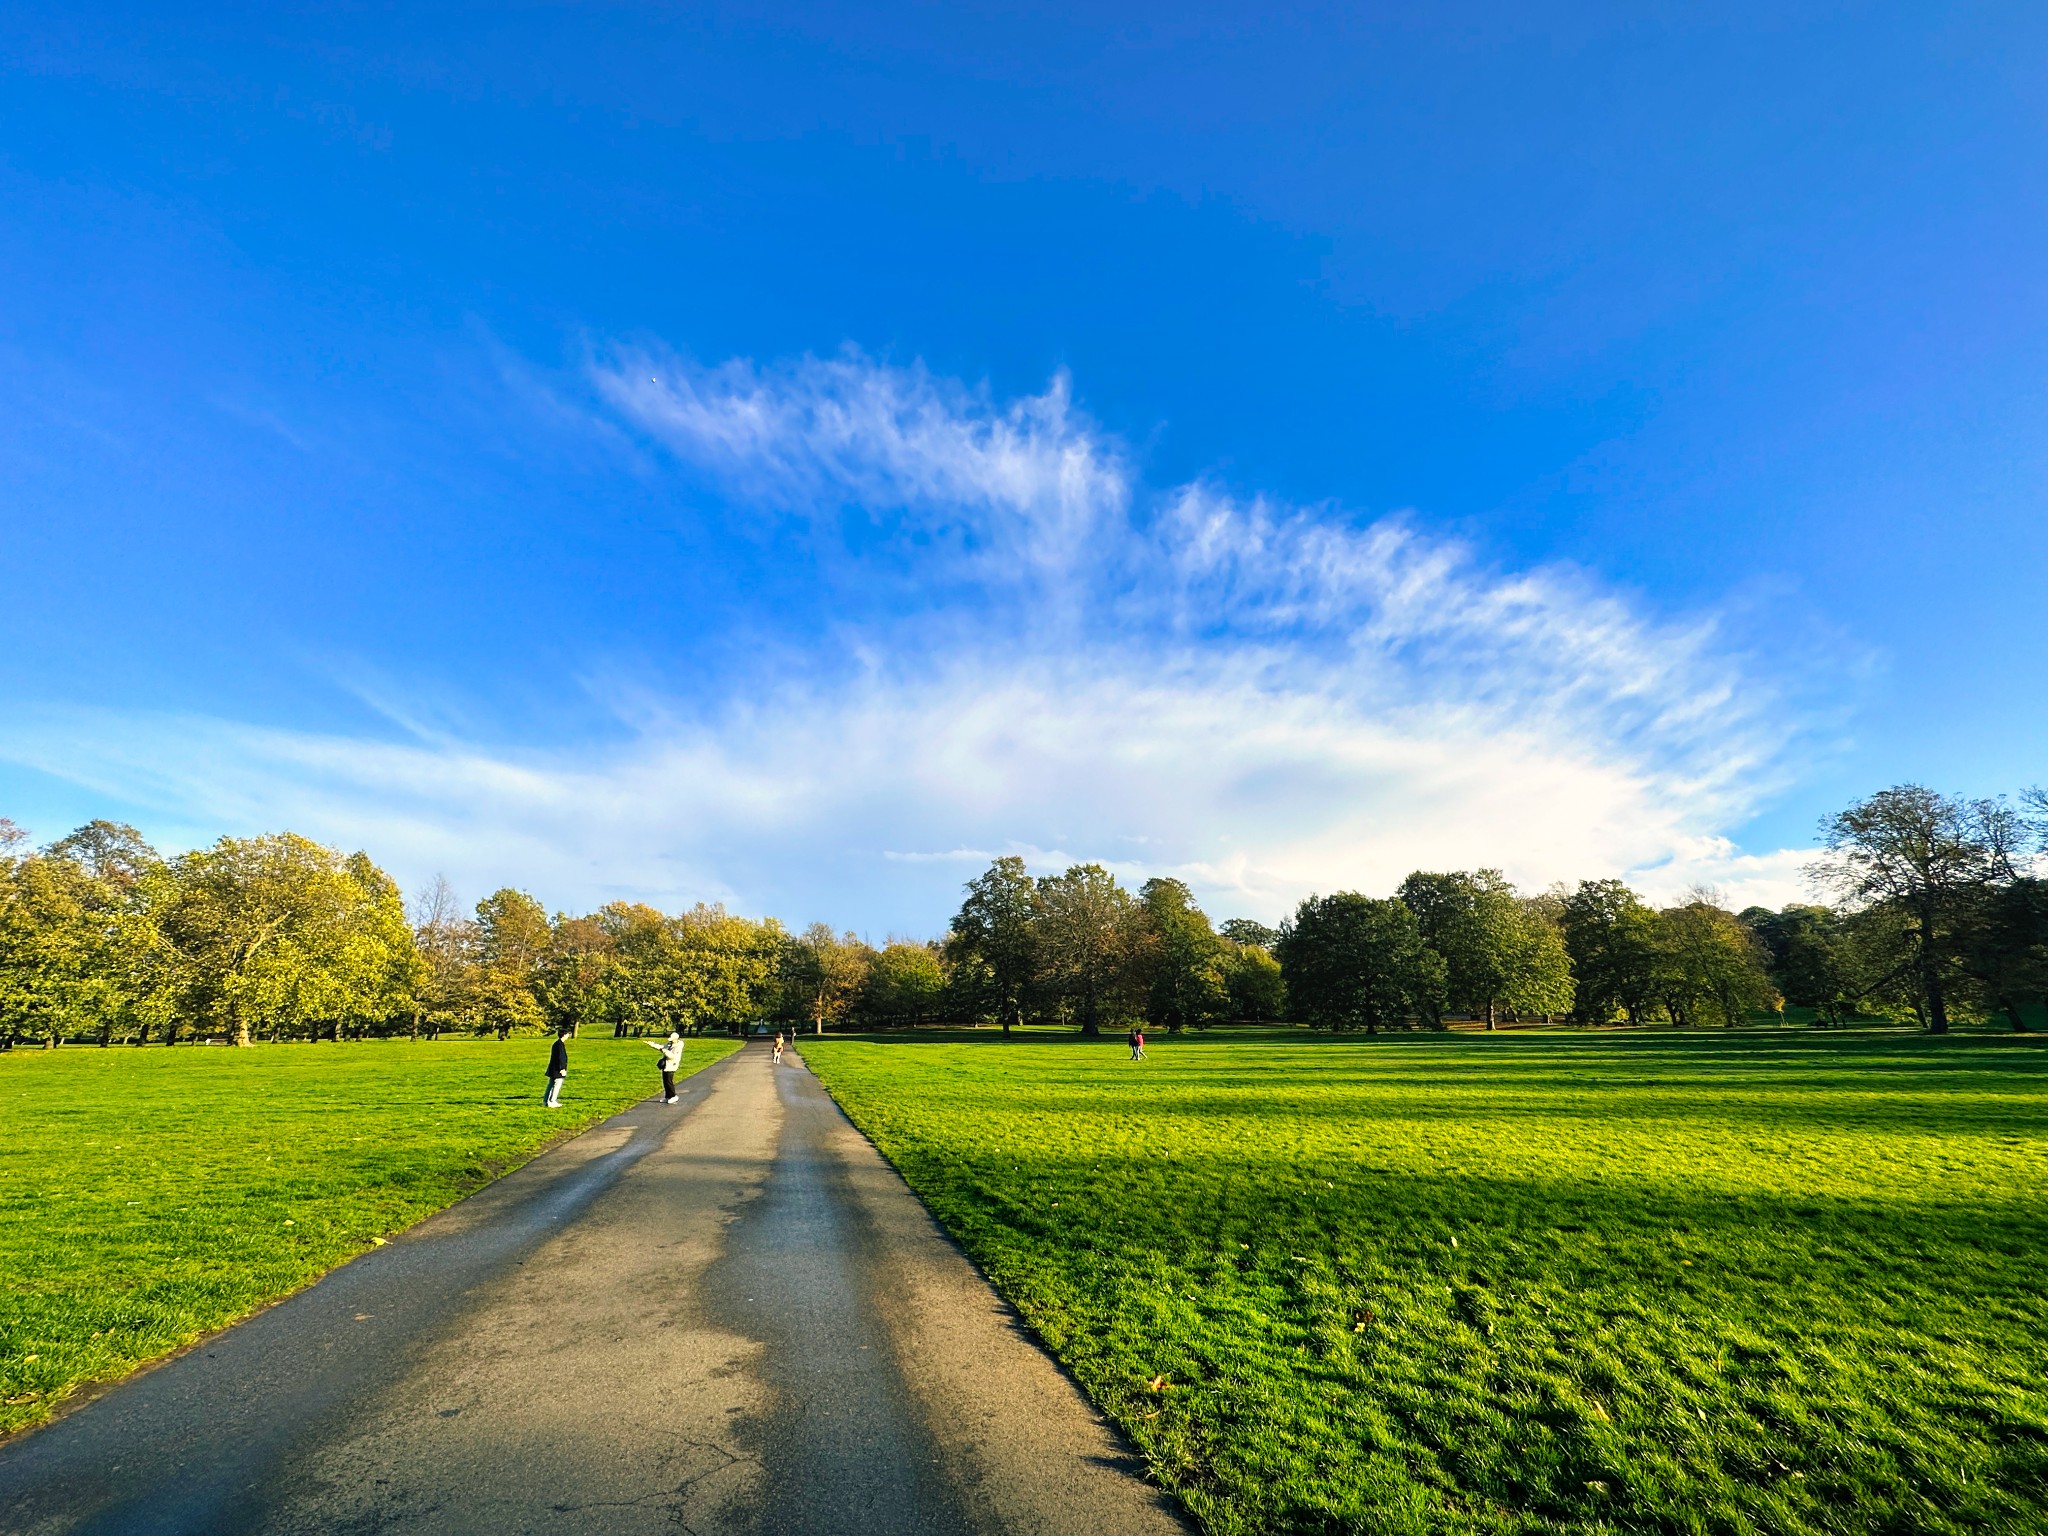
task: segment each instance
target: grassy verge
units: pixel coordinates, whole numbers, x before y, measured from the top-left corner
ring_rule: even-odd
[[[641,1041],[579,1040],[561,1109],[540,1106],[547,1040],[157,1049],[67,1049],[0,1054],[0,1435],[40,1422],[82,1383],[117,1377],[287,1293],[521,1162],[552,1138],[618,1111],[658,1087],[653,1054]],[[706,1067],[737,1047],[727,1040],[691,1040],[685,1070]]]
[[[2042,1266],[2048,1254],[2048,1053],[2030,1041],[1770,1034],[1548,1035],[1323,1041],[1291,1036],[1155,1043],[1148,1064],[1128,1064],[1117,1044],[804,1042],[805,1058],[1211,1533],[1577,1532],[2017,1532],[2048,1529],[2048,1332],[2042,1322]]]

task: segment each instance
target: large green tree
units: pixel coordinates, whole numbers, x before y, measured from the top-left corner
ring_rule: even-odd
[[[318,1025],[403,1004],[396,994],[409,970],[405,954],[413,942],[394,888],[365,857],[354,861],[297,834],[282,833],[247,839],[223,838],[210,847],[183,855],[173,864],[174,892],[161,926],[178,956],[188,1011],[224,1027],[238,1045],[248,1045],[258,1029],[277,1035],[314,1032]]]
[[[572,1035],[610,1020],[616,1034],[638,1000],[624,982],[633,974],[626,960],[626,947],[647,933],[658,936],[664,927],[662,915],[650,908],[614,902],[594,915],[557,914],[551,921],[549,946],[538,967],[536,994],[551,1028],[567,1027]]]
[[[1222,971],[1223,946],[1187,885],[1176,879],[1161,877],[1148,880],[1140,889],[1137,907],[1139,956],[1145,990],[1145,1014],[1148,1024],[1172,1033],[1204,1026],[1229,1012],[1230,997]]]
[[[1106,869],[1093,863],[1073,866],[1062,874],[1040,878],[1036,894],[1036,935],[1041,974],[1048,991],[1079,1022],[1083,1035],[1098,1036],[1105,1020],[1120,1021],[1137,1013],[1141,979],[1138,968],[1141,928],[1134,901]]]
[[[1443,960],[1425,945],[1415,913],[1398,898],[1378,899],[1352,892],[1303,900],[1277,944],[1291,1015],[1310,1026],[1337,1031],[1362,1029],[1369,1034],[1406,1025],[1412,1018],[1434,1019],[1442,1005],[1445,971]]]
[[[890,942],[874,954],[857,1001],[857,1012],[880,1024],[916,1026],[936,1017],[946,993],[947,979],[939,947],[931,944],[899,940]]]
[[[1740,916],[1767,949],[1771,980],[1789,1004],[1811,1009],[1821,1025],[1842,1025],[1855,1015],[1857,984],[1852,946],[1838,914],[1826,906],[1792,903],[1776,913],[1762,907],[1746,909]]]
[[[1562,918],[1562,898],[1551,892],[1518,898],[1505,989],[1499,1003],[1519,1020],[1537,1015],[1547,1022],[1574,1009],[1576,983],[1565,939]]]
[[[1222,937],[1238,945],[1255,947],[1271,952],[1277,944],[1280,936],[1279,930],[1247,918],[1230,918],[1220,924],[1218,931]]]
[[[161,993],[164,978],[155,924],[163,895],[162,862],[134,828],[102,820],[91,822],[34,854],[0,858],[0,1035],[34,1037],[51,1046],[68,1035],[95,1034],[103,1047],[116,1036],[147,1031],[165,1015]],[[17,850],[23,839],[17,833],[6,845]]]
[[[782,1006],[785,1018],[799,1015],[786,984],[792,944],[784,929],[773,920],[753,921],[727,912],[721,904],[702,904],[667,920],[662,960],[650,983],[665,990],[675,1023],[684,1030],[735,1029]]]
[[[952,965],[951,985],[964,1011],[1000,1021],[1006,1037],[1022,1019],[1038,977],[1037,888],[1021,857],[1007,856],[996,859],[987,871],[968,883],[964,903],[951,922],[947,946]]]
[[[1235,1019],[1254,1022],[1273,1022],[1286,1016],[1286,995],[1282,968],[1266,946],[1225,939],[1219,965],[1228,996],[1230,1014]],[[1268,930],[1277,942],[1278,930]]]
[[[1696,892],[1689,900],[1659,912],[1656,931],[1659,953],[1658,990],[1671,1021],[1680,1025],[1711,1021],[1731,1028],[1747,1021],[1753,1013],[1778,1009],[1783,1001],[1769,979],[1769,952],[1757,935],[1734,914],[1720,907],[1706,892]]]
[[[1985,1012],[2003,1014],[2016,1034],[2029,1031],[2023,1008],[2029,1001],[2048,1005],[2048,881],[2028,874],[1986,890],[1967,910],[1961,922],[1961,967],[1968,977],[1975,1004]]]
[[[94,919],[90,878],[71,862],[42,853],[10,860],[0,876],[0,1039],[36,1041],[52,1049],[68,1035],[91,1027],[109,1004],[102,936]]]
[[[360,850],[344,859],[344,869],[354,888],[355,904],[349,916],[343,950],[343,992],[330,1021],[337,1041],[345,1025],[359,1036],[397,1019],[409,1019],[417,1013],[419,992],[427,977],[427,967],[417,949],[399,886]]]
[[[1453,1010],[1483,1019],[1488,1029],[1496,1028],[1499,1011],[1548,1014],[1568,1010],[1571,1000],[1570,971],[1560,932],[1541,906],[1522,899],[1499,870],[1485,869],[1467,872],[1414,872],[1403,882],[1398,896],[1416,915],[1425,942],[1444,962],[1446,974],[1445,1003]]]
[[[829,924],[820,922],[809,925],[786,949],[784,974],[786,995],[802,1018],[811,1024],[814,1033],[822,1034],[827,1024],[846,1018],[859,994],[873,959],[874,951],[853,933],[836,934]]]
[[[475,913],[476,935],[477,986],[481,1024],[504,1039],[516,1031],[540,1030],[548,1021],[540,996],[543,969],[554,943],[553,927],[542,904],[526,892],[506,887],[479,901]]]
[[[1824,823],[1825,854],[1811,872],[1852,911],[1882,909],[1895,920],[1865,924],[1867,931],[1896,937],[1888,949],[1875,949],[1877,973],[1863,984],[1873,992],[1900,985],[1929,1033],[1948,1032],[1953,995],[1968,982],[1961,965],[1969,918],[1985,891],[2011,875],[2019,819],[1995,802],[1946,796],[1916,784],[1888,788],[1848,808]]]
[[[1656,997],[1661,961],[1656,916],[1624,882],[1613,879],[1583,882],[1563,900],[1559,917],[1576,984],[1574,1014],[1586,1023],[1607,1023],[1619,1012],[1633,1025],[1645,1022]]]
[[[433,1038],[445,1031],[476,1032],[481,1026],[483,1004],[478,925],[463,912],[446,878],[438,876],[419,894],[411,915],[415,946],[423,967],[408,1023],[415,1038],[424,1030]]]

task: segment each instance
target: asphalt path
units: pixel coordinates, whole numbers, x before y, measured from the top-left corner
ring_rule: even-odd
[[[757,1044],[682,1082],[676,1106],[650,1100],[572,1140],[275,1307],[0,1448],[0,1530],[14,1536],[66,1533],[484,1533],[895,1536],[1168,1536],[1186,1529],[1117,1439],[794,1056],[778,1069]]]

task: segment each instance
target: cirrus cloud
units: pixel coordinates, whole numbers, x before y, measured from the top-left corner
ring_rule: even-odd
[[[494,747],[392,727],[382,736],[316,735],[209,719],[43,709],[17,723],[0,754],[196,827],[290,826],[375,850],[411,882],[442,868],[473,890],[515,880],[566,906],[629,895],[675,904],[699,899],[884,928],[936,928],[978,860],[1020,851],[1042,866],[1079,858],[1186,878],[1218,912],[1273,918],[1310,890],[1388,888],[1410,868],[1498,865],[1522,883],[1631,873],[1660,895],[1711,882],[1735,899],[1785,900],[1798,891],[1797,851],[1745,853],[1725,836],[1781,778],[1797,722],[1707,615],[1665,619],[1582,569],[1497,569],[1411,515],[1367,519],[1332,506],[1287,506],[1210,482],[1148,487],[1130,450],[1078,407],[1065,377],[1022,399],[858,356],[708,367],[643,348],[601,356],[586,370],[586,407],[737,516],[789,521],[812,540],[845,588],[858,667],[790,667],[680,718],[635,703],[622,741]]]

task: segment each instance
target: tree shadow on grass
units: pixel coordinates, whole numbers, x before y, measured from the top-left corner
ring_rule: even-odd
[[[1494,1507],[1518,1517],[1488,1529],[1837,1530],[1845,1508],[1868,1530],[2034,1529],[2048,1506],[2048,1348],[2026,1303],[2048,1222],[1987,1204],[1709,1196],[1468,1175],[1372,1174],[1342,1200],[1240,1179],[1213,1159],[1122,1159],[1024,1159],[1021,1203],[997,1208],[958,1163],[911,1164],[912,1180],[993,1274],[1014,1276],[1051,1314],[1084,1380],[1152,1446],[1144,1371],[1170,1376],[1205,1453],[1178,1475],[1234,1503],[1258,1530],[1370,1530],[1387,1515],[1357,1503],[1369,1459],[1392,1457],[1456,1530],[1455,1509]]]

